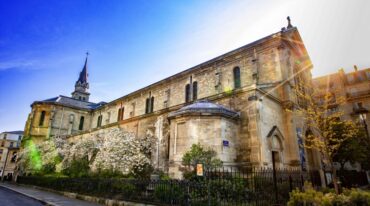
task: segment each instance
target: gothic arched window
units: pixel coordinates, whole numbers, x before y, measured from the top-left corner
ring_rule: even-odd
[[[239,67],[235,67],[233,70],[234,84],[234,88],[237,89],[235,88],[240,88],[241,86],[240,72],[240,68]]]
[[[146,100],[145,113],[146,114],[148,114],[150,111],[150,107],[149,109],[150,105],[150,98],[147,98]]]
[[[84,122],[84,116],[81,116],[80,119],[79,126],[79,130],[83,130]]]
[[[186,104],[188,102],[190,102],[190,84],[187,84],[185,88],[185,100]]]
[[[198,94],[198,84],[195,80],[195,82],[193,82],[193,96],[192,100],[195,101],[193,100],[197,100]]]
[[[118,110],[118,114],[117,121],[123,120],[124,112],[124,107],[123,107]]]
[[[97,127],[101,127],[102,123],[102,115],[99,115],[98,118],[97,123]]]
[[[46,112],[44,111],[42,111],[40,115],[39,124],[39,126],[43,126],[44,125],[44,121]]]
[[[150,104],[150,112],[151,114],[154,110],[154,97],[151,97]]]

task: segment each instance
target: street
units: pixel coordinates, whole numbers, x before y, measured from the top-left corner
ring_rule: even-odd
[[[0,206],[39,206],[43,205],[41,202],[37,201],[22,195],[0,187]]]

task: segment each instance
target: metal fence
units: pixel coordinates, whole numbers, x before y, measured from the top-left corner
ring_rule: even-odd
[[[124,179],[78,178],[44,177],[27,176],[18,177],[18,182],[22,184],[26,184],[49,188],[60,191],[72,192],[87,195],[123,200],[161,205],[265,205],[280,204],[285,205],[289,198],[289,192],[296,188],[302,189],[304,181],[310,181],[314,185],[319,185],[318,172],[305,172],[298,170],[275,170],[270,169],[234,168],[228,168],[216,169],[205,172],[203,177],[195,177],[190,180],[161,180],[139,179]]]
[[[364,186],[369,184],[367,177],[366,171],[343,170],[338,170],[337,173],[337,175],[341,182],[341,186],[348,188]]]

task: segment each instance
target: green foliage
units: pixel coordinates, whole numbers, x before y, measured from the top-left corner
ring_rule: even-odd
[[[90,166],[89,167],[89,162],[87,158],[82,158],[80,159],[73,159],[69,166],[66,168],[62,170],[62,173],[70,177],[85,177],[89,176]]]
[[[342,194],[337,195],[331,190],[326,190],[323,192],[314,190],[311,185],[305,185],[305,190],[306,191],[302,192],[298,190],[293,190],[290,194],[290,199],[287,206],[365,206],[370,205],[370,191],[364,191],[356,189],[349,190],[345,190]]]
[[[139,166],[134,165],[132,168],[132,169],[131,173],[133,177],[138,178],[149,178],[152,173],[154,170],[153,166],[151,164],[147,163],[145,164],[144,165],[139,167]]]
[[[193,144],[188,152],[185,153],[182,159],[182,163],[184,166],[191,167],[195,169],[197,164],[203,164],[203,169],[205,170],[215,168],[222,166],[222,162],[220,159],[216,158],[217,153],[213,150],[211,149],[207,149],[203,148],[203,146],[198,143],[199,144]]]
[[[90,173],[89,174],[90,177],[99,178],[133,178],[133,176],[131,174],[123,175],[122,172],[115,170],[102,169],[98,169],[96,172]]]
[[[185,195],[184,191],[186,191],[178,185],[176,184],[167,184],[163,185],[157,185],[154,189],[154,195],[156,199],[162,202],[166,202],[171,203],[174,201],[179,201],[184,200]]]
[[[130,199],[136,194],[137,190],[137,189],[134,184],[133,184],[126,182],[116,181],[110,186],[112,187],[112,191],[116,191],[122,195],[124,197],[122,198],[126,198]]]

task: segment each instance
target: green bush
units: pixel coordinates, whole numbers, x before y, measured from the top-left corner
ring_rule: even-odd
[[[305,190],[306,191],[302,192],[298,190],[293,190],[290,194],[290,199],[287,206],[366,206],[370,205],[370,191],[365,191],[357,189],[346,190],[341,194],[337,195],[330,190],[326,190],[325,193],[318,191],[314,190],[311,185],[305,185]]]
[[[89,163],[87,158],[84,158],[80,159],[73,159],[71,163],[68,168],[63,169],[62,172],[63,174],[68,176],[71,177],[88,177],[89,175],[90,168]]]
[[[156,199],[162,202],[172,203],[173,201],[180,202],[184,201],[185,197],[184,189],[182,189],[179,185],[175,184],[167,184],[163,185],[159,185],[155,186],[154,191],[154,195]]]
[[[370,191],[362,191],[357,189],[352,189],[349,196],[350,200],[350,201],[352,204],[353,205],[370,205]]]
[[[111,185],[113,191],[115,191],[123,196],[123,198],[132,199],[136,193],[137,191],[136,186],[133,184],[128,182],[124,182],[119,181],[115,182]]]

